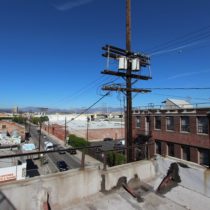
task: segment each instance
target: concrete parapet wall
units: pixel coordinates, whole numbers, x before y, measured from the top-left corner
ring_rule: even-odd
[[[154,163],[156,166],[156,172],[161,178],[161,179],[166,175],[171,163],[177,162],[179,163],[180,162],[186,164],[187,167],[181,167],[179,164],[179,173],[181,180],[180,184],[179,185],[191,190],[202,194],[208,197],[210,197],[210,169],[206,168],[202,166],[188,161],[184,161],[176,158],[169,157],[165,157],[157,156],[156,161],[155,159]]]
[[[126,164],[114,167],[107,169],[103,174],[105,177],[105,190],[110,190],[117,185],[118,181],[121,177],[126,177],[128,181],[133,178],[134,178],[135,173],[140,179],[141,180],[145,180],[153,178],[155,175],[155,168],[151,161],[145,161],[140,161]]]
[[[27,180],[9,183],[0,185],[0,189],[9,199],[17,209],[26,210],[41,210],[48,200],[51,209],[56,210],[66,209],[70,208],[71,202],[77,199],[81,199],[88,196],[92,195],[100,191],[101,187],[101,178],[100,171],[95,168],[87,168],[84,170],[73,170],[40,177],[31,178]]]
[[[56,210],[69,209],[72,202],[79,201],[84,198],[95,194],[101,191],[102,181],[102,177],[105,178],[105,189],[110,190],[117,185],[117,183],[120,177],[125,176],[128,181],[134,177],[136,173],[141,180],[152,179],[155,175],[155,170],[154,166],[151,161],[139,161],[137,162],[131,163],[110,168],[105,171],[100,170],[99,167],[87,167],[83,170],[75,169],[70,170],[65,172],[36,177],[24,180],[5,183],[0,184],[0,189],[11,202],[17,210],[43,210],[45,206],[50,205],[51,209]]]

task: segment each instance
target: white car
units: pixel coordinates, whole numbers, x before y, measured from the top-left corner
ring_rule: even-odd
[[[54,149],[54,146],[52,142],[46,141],[44,143],[44,150],[46,151],[50,151]]]

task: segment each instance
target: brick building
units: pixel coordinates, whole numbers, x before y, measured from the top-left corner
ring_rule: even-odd
[[[149,108],[151,109],[137,109],[133,110],[133,133],[135,140],[141,141],[142,136],[147,137],[148,141],[153,142],[149,147],[149,152],[150,156],[157,154],[165,156],[167,155],[204,165],[210,167],[210,139],[209,135],[210,127],[210,107],[206,108],[180,107],[175,107],[171,108],[171,110],[169,106],[161,109]]]

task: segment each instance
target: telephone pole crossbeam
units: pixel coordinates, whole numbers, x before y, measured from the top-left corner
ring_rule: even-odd
[[[103,89],[102,90],[116,91],[120,91],[125,92],[127,91],[141,93],[146,93],[151,92],[151,90],[145,89],[138,89],[134,88],[128,89],[129,88],[115,87],[105,86],[101,88]]]
[[[147,80],[152,79],[150,76],[138,75],[130,73],[132,74],[128,74],[127,72],[119,72],[119,71],[117,72],[109,70],[105,70],[100,73],[110,75],[116,76],[125,77],[135,78],[133,79]]]

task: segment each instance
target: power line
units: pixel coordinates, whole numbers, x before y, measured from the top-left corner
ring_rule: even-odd
[[[77,91],[70,95],[64,97],[59,100],[55,103],[57,105],[63,103],[65,101],[75,97],[75,96],[77,97],[87,91],[91,88],[97,85],[98,85],[98,83],[102,84],[100,83],[104,82],[104,77],[107,81],[107,77],[106,79],[104,75],[102,76],[101,76],[98,78],[89,82],[82,87]]]
[[[197,42],[193,42],[191,43],[185,44],[181,46],[173,48],[160,50],[158,51],[156,51],[150,54],[150,57],[157,55],[164,54],[180,50],[187,48],[193,47],[199,44],[204,43],[204,41],[195,41]],[[197,47],[196,49],[198,49]]]
[[[154,90],[210,90],[210,87],[191,87],[187,88],[183,87],[171,88],[168,87],[164,88],[147,88],[145,89]]]
[[[105,94],[94,103],[82,112],[79,114],[73,119],[70,119],[72,120],[65,122],[68,123],[76,119],[80,116],[85,113],[89,110],[104,98],[110,94],[110,91]]]
[[[174,39],[168,41],[162,44],[156,45],[156,46],[151,48],[145,51],[152,53],[168,48],[174,45],[181,44],[184,42],[184,43],[188,43],[194,41],[200,40],[206,38],[210,36],[210,26],[208,26],[200,29],[186,34],[178,37]]]

